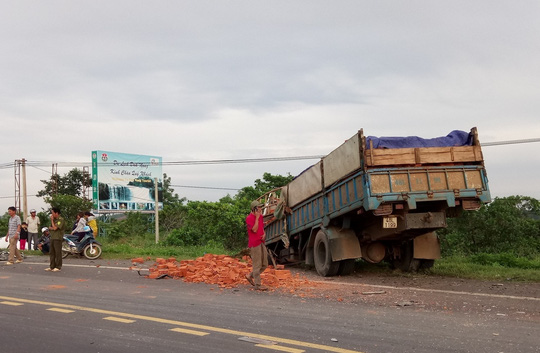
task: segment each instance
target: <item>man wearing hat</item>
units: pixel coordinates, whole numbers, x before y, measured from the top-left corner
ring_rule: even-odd
[[[30,216],[28,216],[26,220],[26,224],[28,225],[28,249],[31,250],[32,248],[32,243],[34,244],[33,248],[35,249],[33,250],[38,250],[38,231],[40,224],[39,216],[38,218],[36,215],[36,210],[31,208],[30,212]]]
[[[246,221],[248,236],[248,247],[250,250],[252,261],[252,272],[246,275],[246,279],[251,285],[255,286],[257,290],[266,290],[266,288],[261,285],[261,279],[260,274],[268,267],[268,259],[267,250],[265,244],[265,236],[263,218],[261,211],[261,204],[257,201],[253,201],[251,204],[251,213],[246,217]]]

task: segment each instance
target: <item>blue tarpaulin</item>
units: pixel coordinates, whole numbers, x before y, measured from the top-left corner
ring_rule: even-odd
[[[410,148],[435,147],[469,146],[473,144],[473,136],[467,132],[458,130],[454,130],[446,136],[428,139],[422,138],[417,136],[399,137],[380,137],[368,136],[366,140],[366,148],[370,149],[370,141],[372,141],[375,149],[379,148],[383,149],[386,148],[390,149],[395,148]]]

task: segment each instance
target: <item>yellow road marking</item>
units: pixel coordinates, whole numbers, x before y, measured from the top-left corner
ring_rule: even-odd
[[[8,305],[13,306],[17,306],[24,305],[23,303],[4,301],[2,302],[0,302],[0,304]]]
[[[134,319],[186,327],[237,336],[246,336],[253,337],[265,340],[273,341],[284,344],[316,349],[328,352],[343,353],[361,353],[363,352],[346,349],[290,339],[272,336],[222,328],[167,319],[158,318],[149,316],[125,313],[100,309],[66,304],[46,302],[34,300],[16,298],[12,297],[0,296],[0,300],[7,300],[24,303],[31,304],[62,307],[80,311],[92,312],[94,313],[119,316]]]
[[[50,308],[46,310],[52,311],[64,313],[72,313],[76,311],[73,310],[58,308]]]
[[[287,347],[284,347],[276,345],[269,345],[257,344],[254,346],[259,347],[266,348],[270,349],[275,350],[292,353],[302,353],[306,351],[304,350]]]
[[[106,320],[118,322],[125,323],[133,323],[137,320],[123,319],[123,318],[108,316],[110,317],[105,317],[102,319]]]
[[[170,331],[178,332],[183,333],[200,336],[204,336],[210,334],[207,332],[197,331],[193,330],[178,328],[174,328],[169,330]]]

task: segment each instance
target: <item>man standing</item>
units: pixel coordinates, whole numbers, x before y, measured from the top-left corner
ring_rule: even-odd
[[[26,222],[28,226],[28,250],[32,250],[32,243],[34,244],[33,248],[35,249],[33,250],[38,250],[38,230],[40,225],[40,221],[39,217],[36,216],[36,210],[31,208],[30,212],[30,216],[27,217]]]
[[[5,242],[9,241],[9,254],[8,261],[5,265],[13,265],[14,256],[18,258],[15,263],[22,263],[22,257],[17,247],[17,243],[19,239],[21,227],[21,222],[20,218],[16,213],[16,208],[12,206],[8,208],[8,213],[10,217],[8,225],[8,232],[6,235]]]
[[[49,253],[50,257],[50,267],[44,270],[49,271],[57,272],[61,271],[62,265],[62,243],[65,230],[65,223],[64,219],[60,215],[61,212],[59,208],[53,207],[51,210],[51,226],[49,229],[51,234],[50,241],[50,249]]]
[[[252,261],[252,272],[246,275],[246,280],[258,290],[266,290],[266,287],[262,286],[260,274],[268,267],[268,258],[267,249],[265,245],[265,236],[263,218],[260,207],[263,205],[257,201],[253,201],[251,204],[251,213],[246,217],[246,221],[248,236],[248,247],[250,250]]]

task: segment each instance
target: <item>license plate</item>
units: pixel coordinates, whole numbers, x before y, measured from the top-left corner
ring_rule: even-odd
[[[397,228],[397,216],[389,216],[387,217],[383,217],[383,228]]]

